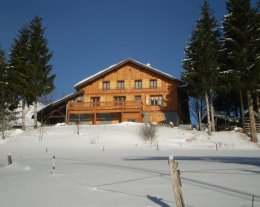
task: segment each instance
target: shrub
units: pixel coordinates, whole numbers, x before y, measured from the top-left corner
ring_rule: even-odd
[[[148,141],[151,143],[151,146],[156,139],[157,137],[157,129],[155,125],[149,124],[145,124],[140,127],[139,135],[145,142]]]

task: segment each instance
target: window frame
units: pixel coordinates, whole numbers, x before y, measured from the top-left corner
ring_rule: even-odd
[[[99,106],[100,104],[100,96],[94,96],[96,97],[91,97],[91,102],[93,106]]]
[[[136,102],[141,102],[142,97],[140,96],[142,95],[135,95],[134,97]],[[138,97],[138,98],[137,99],[137,97]]]
[[[142,80],[135,80],[135,89],[142,89],[143,88],[142,85]]]
[[[110,81],[103,81],[102,85],[102,89],[105,90],[110,90]]]
[[[157,88],[157,79],[151,79],[150,82],[150,88]]]
[[[126,100],[126,96],[114,96],[114,105],[122,105],[123,101],[122,103],[123,100],[125,103]]]
[[[125,81],[124,80],[121,80],[117,81],[117,88],[118,90],[122,90],[125,89]]]
[[[161,95],[152,95],[154,96],[150,96],[150,105],[153,106],[159,106],[163,105],[163,96]]]

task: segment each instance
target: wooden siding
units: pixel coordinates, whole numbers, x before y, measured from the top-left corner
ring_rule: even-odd
[[[126,96],[126,101],[134,101],[135,96],[141,96],[141,100],[144,104],[143,109],[145,111],[157,111],[162,109],[166,111],[178,111],[177,83],[171,80],[167,79],[147,70],[144,70],[140,67],[134,64],[129,63],[114,71],[83,87],[81,90],[84,91],[84,101],[89,102],[92,97],[99,96],[101,102],[106,101],[113,101],[113,96]],[[155,107],[156,106],[150,106],[146,99],[149,99],[151,95],[162,95],[164,100],[164,105]],[[117,81],[125,80],[125,89],[117,89]],[[103,90],[102,85],[104,81],[110,81],[110,90]],[[135,89],[135,80],[142,80],[142,89]],[[150,88],[150,80],[157,80],[157,88]]]
[[[174,81],[143,68],[140,66],[129,62],[124,65],[81,87],[80,89],[84,94],[83,102],[70,102],[68,105],[68,114],[74,114],[87,112],[88,113],[94,114],[94,118],[93,124],[99,124],[98,115],[96,114],[105,113],[113,113],[111,123],[117,123],[122,121],[133,120],[137,122],[143,122],[142,118],[143,112],[174,112],[179,113],[179,102],[177,86],[178,86],[178,82]],[[164,102],[160,105],[152,106],[150,100],[150,96],[161,96]],[[123,108],[115,103],[114,96],[125,96],[126,100]],[[164,120],[164,116],[160,113],[156,113],[151,116],[151,121],[160,122]],[[100,97],[100,104],[94,107],[91,102],[93,97]],[[135,89],[135,80],[142,80],[142,89]],[[107,90],[103,90],[103,82],[109,81],[111,87]],[[157,80],[157,88],[150,88],[150,80]],[[124,81],[124,89],[118,89],[117,86],[118,81]],[[135,100],[135,96],[141,96],[140,106]]]

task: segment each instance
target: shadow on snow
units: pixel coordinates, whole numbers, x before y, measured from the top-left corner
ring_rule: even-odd
[[[231,163],[243,165],[251,165],[255,166],[260,167],[260,157],[235,157],[215,156],[201,156],[203,157],[197,156],[177,156],[176,155],[175,160],[180,161],[199,161],[214,162],[227,163]],[[146,161],[167,160],[170,158],[162,156],[160,157],[161,156],[157,157],[134,157],[126,158],[123,160],[128,161]]]

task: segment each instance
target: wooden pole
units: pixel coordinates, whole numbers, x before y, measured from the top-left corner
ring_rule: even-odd
[[[182,184],[181,186],[180,171],[176,168],[178,168],[178,162],[176,162],[173,158],[173,156],[170,156],[169,158],[168,165],[169,163],[170,172],[172,180],[172,184],[175,198],[176,204],[177,207],[184,207],[184,202],[181,189]]]
[[[65,119],[65,123],[69,124],[68,123],[68,111],[69,101],[66,105],[66,110]]]
[[[7,157],[8,165],[11,165],[12,163],[11,153],[10,155],[9,153]]]
[[[79,121],[76,121],[77,131],[78,136],[79,134]]]
[[[96,125],[96,121],[97,117],[96,110],[94,112],[94,125]]]

